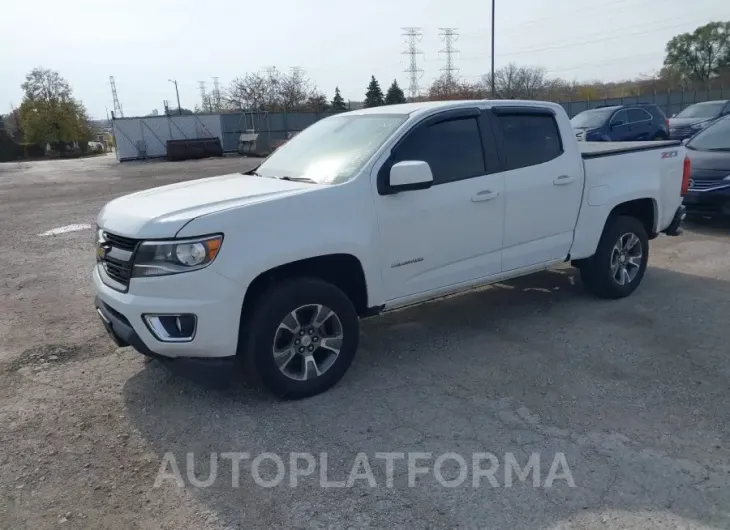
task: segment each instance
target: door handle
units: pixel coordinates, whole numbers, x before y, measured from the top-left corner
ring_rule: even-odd
[[[566,185],[571,183],[576,179],[572,176],[564,175],[562,175],[553,180],[553,184],[557,186],[562,185]]]
[[[496,198],[499,196],[499,192],[494,191],[490,190],[482,190],[476,194],[471,197],[472,202],[479,202],[491,200]]]

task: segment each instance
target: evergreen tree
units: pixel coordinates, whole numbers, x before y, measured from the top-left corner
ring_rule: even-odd
[[[364,105],[365,108],[380,106],[384,105],[384,98],[383,93],[378,82],[373,75],[367,89]]]
[[[396,79],[389,88],[386,94],[385,99],[385,104],[388,105],[406,103],[405,95],[403,91],[399,86]]]
[[[331,109],[336,112],[343,111],[347,110],[347,108],[343,98],[342,98],[339,87],[336,87],[334,96],[331,105]]]

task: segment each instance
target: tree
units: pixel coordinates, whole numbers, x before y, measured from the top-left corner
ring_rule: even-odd
[[[365,108],[380,106],[384,105],[384,97],[382,91],[378,82],[373,75],[367,89],[366,94],[364,105]]]
[[[306,110],[310,103],[310,98],[317,98],[320,94],[301,68],[292,68],[289,73],[283,73],[276,68],[272,67],[263,72],[249,73],[234,79],[227,90],[226,105],[228,109],[239,111],[291,111]]]
[[[387,91],[385,98],[385,104],[388,105],[406,103],[405,95],[403,91],[399,86],[395,79]]]
[[[515,63],[509,63],[509,64],[495,71],[495,89],[497,97],[504,99],[536,99],[545,93],[547,87],[546,72],[543,68],[527,66],[519,66]],[[491,90],[491,74],[487,74],[482,79],[483,86]]]
[[[305,108],[309,111],[318,112],[324,112],[328,110],[329,106],[327,99],[325,94],[315,93],[308,97]]]
[[[712,22],[697,28],[693,33],[686,33],[675,36],[666,44],[666,56],[664,62],[665,73],[679,75],[683,80],[705,82],[720,73],[721,69],[730,66],[730,22]]]
[[[21,126],[25,141],[42,145],[49,144],[63,152],[69,144],[77,142],[82,149],[86,146],[91,134],[88,116],[82,103],[73,98],[71,90],[66,80],[54,71],[42,68],[35,68],[26,76],[26,80],[21,86],[25,94],[19,110]]]
[[[347,108],[343,98],[342,98],[339,87],[336,87],[334,96],[331,105],[332,110],[338,112],[347,110]]]
[[[168,115],[171,116],[175,116],[181,115],[183,116],[188,115],[192,115],[195,113],[194,112],[188,109],[184,108],[179,109],[177,108],[169,107],[168,110]]]

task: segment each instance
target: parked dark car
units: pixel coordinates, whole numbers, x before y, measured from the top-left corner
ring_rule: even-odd
[[[668,121],[664,113],[656,104],[637,104],[635,105],[611,106],[598,107],[580,113],[571,119],[571,123],[576,132],[576,139],[586,141],[624,141],[665,140],[669,138]]]
[[[669,119],[669,134],[671,139],[684,139],[692,136],[709,125],[715,120],[723,116],[730,114],[730,100],[717,100],[698,103],[691,105],[678,114]]]
[[[683,202],[689,214],[709,216],[730,216],[730,115],[716,121],[702,130],[686,142],[687,152],[691,165],[691,178],[688,191]]]

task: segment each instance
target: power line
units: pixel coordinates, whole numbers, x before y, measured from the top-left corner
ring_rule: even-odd
[[[667,29],[671,29],[707,20],[703,18],[698,21],[688,21],[686,20],[681,23],[635,32],[616,34],[604,37],[579,41],[566,42],[552,46],[527,48],[513,52],[498,54],[499,57],[503,57],[554,50],[594,43],[610,41],[627,37],[647,34]],[[486,55],[480,55],[461,59],[464,60],[480,60],[486,58]],[[634,26],[638,28],[646,25]]]
[[[402,27],[403,32],[402,35],[405,39],[408,49],[401,54],[409,56],[409,67],[403,71],[409,74],[409,94],[411,99],[418,97],[420,93],[419,88],[419,81],[423,74],[423,69],[418,68],[417,57],[424,54],[417,48],[417,44],[423,39],[423,34],[420,27]]]
[[[459,35],[456,31],[457,28],[439,28],[440,32],[439,34],[445,45],[444,49],[440,50],[438,54],[445,54],[446,58],[445,66],[441,68],[446,82],[450,85],[455,81],[455,74],[458,73],[458,68],[454,66],[454,56],[459,52],[454,47],[454,42],[458,39]]]
[[[597,9],[602,9],[614,7],[631,1],[631,7],[634,8],[642,3],[655,2],[655,0],[619,0],[612,3],[606,3],[602,5],[593,5],[590,7],[577,10],[572,10],[565,11],[549,16],[520,22],[515,25],[504,28],[510,31],[514,30],[514,32],[519,31],[524,32],[524,26],[530,24],[562,18],[585,12],[596,12]],[[476,32],[463,33],[462,36],[468,37],[477,36],[483,36],[485,32],[491,31],[488,28],[484,28],[484,32]],[[506,35],[511,34],[499,32],[498,35]],[[625,12],[620,13],[625,16]]]

